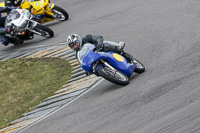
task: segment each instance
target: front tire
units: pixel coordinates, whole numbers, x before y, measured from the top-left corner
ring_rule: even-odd
[[[101,67],[98,69],[98,74],[100,75],[107,80],[113,83],[120,85],[125,85],[129,84],[129,80],[127,76],[121,72],[117,70],[117,71],[114,72],[113,70],[108,67],[99,66]]]
[[[39,24],[38,23],[34,29],[36,31],[42,34],[40,35],[47,38],[50,38],[54,36],[54,32],[49,28],[43,25]]]
[[[54,12],[54,17],[56,20],[63,21],[68,20],[69,16],[67,12],[63,9],[60,7],[55,5],[52,10],[53,14]]]

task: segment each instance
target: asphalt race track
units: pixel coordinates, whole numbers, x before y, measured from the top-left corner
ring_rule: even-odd
[[[125,50],[131,54],[146,66],[146,72],[139,75],[135,73],[130,80],[130,84],[126,86],[119,86],[106,81],[102,83],[89,92],[61,110],[23,131],[25,133],[199,133],[200,131],[200,50],[200,0],[103,0],[57,0],[52,1],[68,11],[70,18],[67,22],[49,24],[48,26],[55,31],[55,37],[51,39],[45,39],[41,37],[35,37],[34,40],[27,42],[21,46],[15,47],[11,45],[7,47],[0,46],[0,51],[4,51],[25,48],[42,45],[48,45],[65,41],[67,36],[71,33],[76,33],[82,36],[89,33],[103,35],[105,40],[120,41],[125,41],[126,45]]]

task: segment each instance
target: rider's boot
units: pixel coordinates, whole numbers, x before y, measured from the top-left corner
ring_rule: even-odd
[[[9,43],[9,39],[2,34],[0,34],[0,43],[1,41],[3,45],[7,46]]]
[[[6,37],[5,36],[2,40],[2,44],[6,46],[9,44],[9,39]]]
[[[126,52],[124,52],[123,55],[129,63],[134,63],[135,60],[134,59],[132,55],[131,55]]]
[[[105,52],[112,51],[116,52],[126,58],[126,60],[130,63],[132,63],[134,60],[133,56],[124,51],[123,49],[118,46],[108,44],[104,44],[104,50]],[[121,43],[122,45],[120,46],[124,46],[125,44],[126,43]]]

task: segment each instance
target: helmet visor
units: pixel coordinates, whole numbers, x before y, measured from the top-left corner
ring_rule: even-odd
[[[78,48],[79,47],[79,43],[77,42],[76,41],[73,45],[74,49]]]
[[[79,50],[79,42],[75,41],[77,42],[71,42],[69,45],[71,48],[72,49],[76,51]]]

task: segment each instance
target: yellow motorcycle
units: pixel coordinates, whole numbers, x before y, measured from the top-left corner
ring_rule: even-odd
[[[40,23],[44,23],[49,22],[55,20],[64,21],[68,19],[69,17],[68,13],[62,8],[58,6],[54,5],[56,4],[51,3],[51,0],[22,0],[20,6],[22,9],[26,9],[30,11],[33,16],[33,18],[32,19]],[[3,1],[1,4],[0,2],[0,6],[5,6],[5,4]]]

